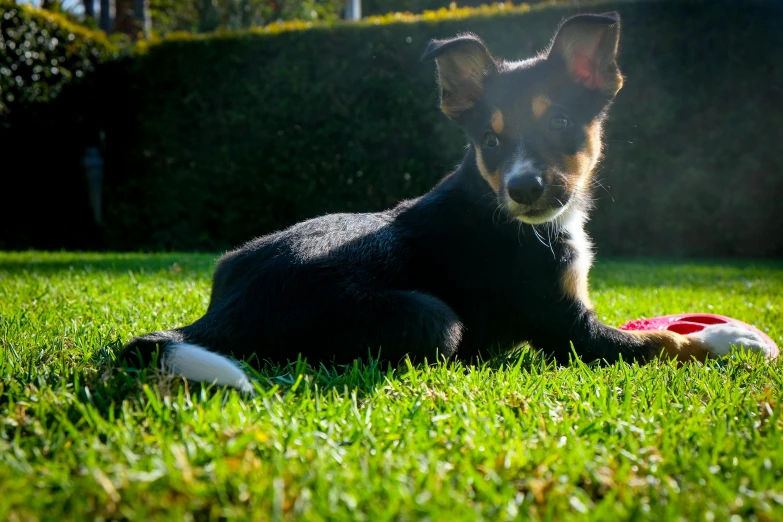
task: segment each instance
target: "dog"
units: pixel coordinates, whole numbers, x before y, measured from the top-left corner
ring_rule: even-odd
[[[620,24],[618,12],[575,15],[561,23],[547,51],[527,60],[511,62],[493,58],[483,41],[472,33],[430,42],[421,59],[436,61],[441,111],[464,131],[469,143],[461,164],[427,194],[380,213],[325,215],[253,240],[221,257],[215,270],[208,312],[191,325],[134,338],[125,348],[121,358],[148,364],[158,352],[163,368],[188,379],[252,390],[250,378],[229,356],[282,362],[302,356],[310,363],[344,364],[369,355],[394,363],[407,356],[416,361],[473,360],[486,357],[490,349],[507,350],[527,342],[565,364],[573,354],[586,361],[649,361],[658,357],[702,361],[727,354],[733,344],[770,354],[764,341],[755,333],[734,325],[712,325],[695,334],[683,335],[668,331],[622,331],[600,322],[588,294],[588,274],[594,255],[584,227],[591,204],[592,175],[602,154],[602,127],[623,79],[617,64]]]

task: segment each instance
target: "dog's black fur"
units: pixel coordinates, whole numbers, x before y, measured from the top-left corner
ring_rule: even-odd
[[[621,353],[628,359],[650,354],[613,336],[583,304],[562,294],[559,281],[575,255],[563,236],[544,245],[527,225],[497,221],[496,206],[489,198],[469,152],[461,167],[425,196],[378,214],[339,214],[320,217],[252,241],[222,258],[215,273],[211,301],[206,315],[190,326],[137,338],[127,349],[154,349],[155,343],[170,340],[192,343],[241,358],[257,355],[260,359],[284,361],[302,354],[311,363],[344,363],[373,354],[395,362],[406,354],[416,359],[434,361],[441,357],[486,355],[489,348],[507,349],[526,340],[566,361],[572,339],[583,356],[615,361]]]
[[[579,216],[568,226],[557,221],[562,215],[587,212],[589,179],[600,154],[600,126],[622,81],[615,62],[620,22],[615,12],[597,16],[581,15],[564,22],[549,51],[527,62],[511,63],[494,60],[479,39],[471,35],[431,43],[424,57],[438,61],[443,111],[466,131],[470,144],[460,167],[427,194],[381,213],[329,215],[306,221],[280,232],[259,238],[224,256],[217,265],[208,312],[190,326],[138,337],[125,348],[125,358],[138,354],[147,361],[159,346],[164,352],[171,343],[187,343],[236,357],[276,361],[295,359],[300,353],[311,363],[345,363],[372,355],[395,363],[406,355],[418,361],[457,358],[468,360],[487,356],[490,349],[506,350],[526,341],[566,363],[573,349],[583,360],[648,360],[663,351],[704,358],[710,348],[684,337],[631,334],[601,324],[586,297],[586,272],[575,269],[581,263],[589,267],[590,254]],[[543,185],[544,194],[530,204],[524,194],[511,202],[512,181],[521,177]],[[534,170],[521,176],[507,173],[523,167]]]

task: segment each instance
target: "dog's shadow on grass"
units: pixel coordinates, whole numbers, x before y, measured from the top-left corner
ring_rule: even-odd
[[[148,367],[136,368],[118,364],[114,358],[118,347],[105,347],[94,354],[91,365],[99,369],[86,384],[92,391],[91,401],[94,405],[103,404],[100,409],[116,407],[124,402],[137,403],[150,400],[154,397],[164,398],[184,393],[204,401],[221,393],[225,398],[236,392],[243,400],[253,401],[260,398],[283,397],[293,394],[317,392],[322,397],[333,393],[356,397],[359,401],[372,397],[386,386],[401,386],[406,381],[438,381],[438,377],[429,377],[430,373],[449,372],[465,373],[486,370],[493,372],[516,366],[522,372],[554,370],[558,364],[539,352],[526,346],[506,353],[494,353],[486,360],[437,363],[431,364],[427,362],[415,363],[406,358],[394,364],[369,357],[365,360],[357,360],[348,365],[326,365],[314,366],[301,359],[284,364],[277,364],[253,361],[243,363],[256,388],[255,394],[245,394],[228,387],[194,382],[162,372],[156,358]]]

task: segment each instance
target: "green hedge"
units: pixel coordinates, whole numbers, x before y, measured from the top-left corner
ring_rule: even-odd
[[[114,102],[103,123],[108,137],[105,246],[120,249],[221,249],[325,212],[378,210],[423,193],[459,162],[465,142],[459,131],[437,110],[434,64],[417,61],[428,40],[470,30],[482,36],[497,55],[507,58],[527,57],[545,47],[561,17],[577,12],[576,8],[504,7],[429,13],[418,17],[395,15],[350,25],[320,26],[305,30],[274,26],[260,31],[193,38],[178,37],[150,44],[104,70],[102,93],[111,93]],[[585,11],[619,9],[623,17],[620,65],[628,79],[613,108],[606,134],[607,156],[598,175],[607,190],[597,189],[598,205],[590,226],[601,254],[621,254],[783,257],[783,219],[774,217],[783,191],[779,122],[783,68],[776,66],[783,49],[779,4],[768,2],[627,2],[601,4]]]
[[[47,247],[100,245],[95,241],[98,230],[92,230],[84,179],[78,167],[85,143],[97,143],[100,108],[95,104],[96,92],[91,81],[99,64],[116,56],[117,50],[102,33],[83,28],[58,15],[0,0],[0,141],[2,184],[0,203],[0,247]]]

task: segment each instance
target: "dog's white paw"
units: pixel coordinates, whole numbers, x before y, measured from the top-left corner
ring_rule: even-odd
[[[728,354],[733,346],[751,351],[760,351],[768,358],[773,356],[773,349],[761,336],[754,332],[741,326],[734,324],[718,324],[711,325],[696,333],[690,334],[691,337],[697,338],[704,342],[715,356],[722,357]]]

